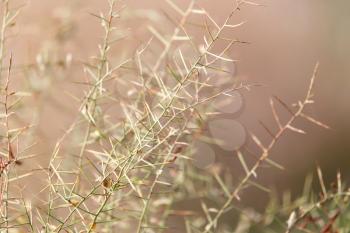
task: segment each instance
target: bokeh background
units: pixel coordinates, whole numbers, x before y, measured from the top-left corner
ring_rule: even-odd
[[[349,166],[350,138],[349,120],[350,114],[350,45],[349,14],[350,4],[349,0],[274,0],[258,2],[264,5],[260,7],[245,7],[234,18],[235,22],[247,21],[244,26],[231,32],[231,36],[250,43],[234,47],[230,54],[233,58],[239,60],[234,67],[235,77],[248,82],[265,84],[261,87],[257,87],[248,92],[242,92],[243,98],[241,110],[229,117],[242,124],[247,132],[253,132],[264,140],[269,137],[258,122],[262,121],[273,129],[274,125],[269,105],[269,96],[276,95],[288,103],[293,103],[303,96],[306,91],[309,80],[316,62],[321,62],[316,88],[316,103],[309,111],[313,116],[332,127],[332,130],[325,130],[301,121],[298,126],[306,131],[307,135],[298,135],[290,131],[273,151],[273,159],[285,167],[284,171],[269,169],[265,171],[261,181],[266,185],[275,189],[280,193],[288,189],[296,194],[301,190],[305,176],[314,171],[317,164],[323,169],[326,182],[331,183],[335,178],[337,170],[341,170],[345,179],[350,180]],[[39,110],[37,121],[39,136],[40,160],[47,161],[57,139],[73,119],[79,114],[77,110],[79,105],[69,93],[76,95],[82,95],[79,85],[73,84],[85,79],[82,63],[97,52],[97,44],[100,40],[101,31],[99,23],[90,13],[98,13],[107,8],[103,0],[29,0],[16,3],[25,5],[18,19],[14,35],[9,47],[14,55],[16,67],[27,67],[27,75],[18,74],[17,79],[24,79],[37,89],[37,94],[31,103],[33,108]],[[123,0],[120,4],[124,6],[120,26],[127,31],[126,38],[119,43],[114,51],[118,57],[128,57],[135,47],[148,40],[150,35],[147,29],[147,24],[159,24],[159,20],[164,16],[162,12],[171,12],[169,6],[162,0]],[[221,24],[232,7],[232,0],[198,0],[198,4],[207,10]],[[39,61],[54,61],[47,66],[61,66],[62,61],[71,60],[71,66],[62,67],[61,72],[51,73],[48,68],[39,75],[33,75],[30,65]],[[233,161],[234,153],[224,148],[215,148],[215,160],[231,166],[233,174],[238,169]],[[249,202],[261,208],[262,202],[255,203],[256,193],[246,197]],[[189,3],[185,0],[175,0],[179,6],[184,7]],[[236,132],[227,132],[227,141],[234,136]]]

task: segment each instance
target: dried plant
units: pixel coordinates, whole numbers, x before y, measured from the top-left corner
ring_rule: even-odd
[[[189,232],[257,232],[254,227],[263,222],[272,229],[276,219],[283,218],[282,231],[290,232],[294,229],[307,229],[308,226],[299,226],[307,220],[312,222],[314,210],[336,200],[344,202],[348,195],[343,189],[339,177],[337,193],[328,193],[322,180],[323,198],[317,202],[304,197],[302,204],[313,203],[302,211],[293,211],[294,203],[270,214],[263,215],[241,208],[240,200],[248,188],[253,186],[265,191],[270,190],[260,184],[256,177],[264,175],[259,169],[266,165],[281,168],[279,164],[270,158],[271,151],[287,131],[304,134],[295,124],[299,118],[328,129],[327,125],[315,119],[306,112],[308,106],[314,104],[313,95],[318,63],[315,68],[305,98],[291,106],[275,96],[270,101],[272,116],[277,126],[276,132],[261,123],[271,137],[270,143],[265,144],[253,133],[250,138],[260,151],[253,163],[247,162],[249,149],[238,145],[234,150],[245,175],[240,180],[233,176],[228,169],[218,163],[203,170],[204,165],[196,165],[196,143],[220,144],[220,140],[207,134],[208,122],[220,114],[213,102],[220,98],[229,99],[260,85],[245,83],[234,78],[229,69],[237,62],[228,55],[231,49],[246,42],[238,39],[225,37],[225,32],[244,26],[244,22],[234,22],[233,18],[236,12],[247,6],[259,6],[259,4],[243,0],[233,0],[233,9],[221,25],[204,9],[193,0],[183,10],[175,1],[165,0],[175,15],[166,14],[166,19],[173,25],[171,32],[157,24],[147,25],[151,38],[137,48],[130,57],[125,57],[116,51],[116,45],[125,38],[126,33],[120,23],[124,9],[117,0],[108,0],[108,12],[90,15],[100,22],[104,33],[96,55],[83,62],[84,80],[78,81],[84,96],[79,98],[79,93],[69,93],[80,105],[78,115],[55,144],[47,166],[31,165],[25,169],[25,161],[39,155],[29,152],[39,134],[32,123],[13,128],[19,124],[13,117],[17,115],[26,107],[24,96],[36,96],[45,91],[32,84],[26,91],[12,91],[10,83],[16,55],[6,50],[7,31],[13,25],[19,10],[10,6],[10,0],[4,0],[1,5],[4,9],[0,41],[0,70],[6,70],[6,77],[1,73],[3,104],[1,119],[3,123],[2,142],[5,146],[1,153],[0,167],[1,179],[1,231],[8,232],[24,231],[29,232]],[[25,66],[22,70],[25,75],[32,75],[28,80],[43,80],[35,76],[49,76],[71,64],[71,55],[67,54],[65,60],[50,60],[48,56],[38,55],[36,64]],[[28,179],[42,181],[42,189],[30,199],[24,197],[23,180]],[[338,211],[329,218],[322,232],[333,232],[334,223],[343,211]],[[225,215],[231,216],[234,208],[242,216],[235,224],[226,220]],[[276,102],[290,113],[289,119],[282,119],[278,113]],[[200,17],[202,24],[192,23]],[[199,163],[204,163],[207,158],[201,157]],[[7,56],[9,60],[8,68],[6,61]]]

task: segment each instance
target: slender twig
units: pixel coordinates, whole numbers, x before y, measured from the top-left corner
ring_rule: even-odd
[[[308,89],[303,101],[299,102],[298,108],[289,119],[285,124],[281,125],[280,121],[277,121],[278,125],[280,126],[278,132],[274,136],[270,143],[269,143],[267,147],[263,146],[257,137],[253,135],[252,137],[255,142],[262,151],[262,152],[259,158],[250,170],[246,175],[239,183],[226,201],[218,211],[213,219],[209,222],[205,228],[204,233],[210,232],[213,227],[215,227],[219,219],[224,213],[226,209],[230,206],[234,199],[240,199],[239,195],[243,188],[245,186],[252,176],[256,176],[258,169],[262,164],[269,156],[271,151],[274,147],[277,142],[285,132],[289,131],[294,129],[293,124],[297,118],[301,116],[306,106],[310,104],[313,96],[312,92],[314,87],[314,83],[317,73],[319,64],[317,63],[314,69],[313,75],[312,75]]]

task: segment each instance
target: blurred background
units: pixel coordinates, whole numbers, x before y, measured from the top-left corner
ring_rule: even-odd
[[[265,6],[253,7],[244,7],[234,18],[234,22],[246,21],[245,25],[231,32],[229,36],[249,43],[234,47],[230,52],[231,57],[238,60],[232,69],[236,78],[249,83],[259,83],[264,85],[240,94],[237,110],[228,111],[226,118],[212,127],[220,128],[226,121],[228,132],[218,134],[227,145],[214,148],[214,161],[232,166],[233,174],[237,170],[234,152],[229,148],[235,137],[235,129],[252,132],[267,141],[269,137],[259,123],[260,120],[273,129],[275,127],[269,104],[269,98],[274,94],[290,104],[303,97],[316,62],[320,61],[320,68],[316,86],[316,103],[308,111],[319,120],[331,126],[332,130],[325,130],[300,120],[298,127],[306,131],[307,135],[301,135],[291,132],[283,138],[273,152],[272,158],[285,167],[284,171],[267,169],[261,179],[264,184],[281,192],[288,189],[297,194],[301,189],[306,175],[315,171],[317,163],[323,170],[325,179],[329,184],[335,179],[337,170],[341,170],[345,179],[350,180],[349,166],[350,138],[349,120],[350,114],[350,43],[349,15],[350,2],[346,0],[307,0],[258,1]],[[57,139],[78,114],[77,109],[79,105],[69,93],[81,96],[80,85],[71,85],[84,79],[83,62],[96,53],[101,33],[99,22],[90,13],[97,14],[106,8],[105,2],[100,0],[31,0],[17,4],[24,4],[16,26],[16,32],[9,46],[14,56],[15,66],[26,66],[26,75],[18,74],[18,79],[24,79],[37,93],[32,102],[32,107],[40,111],[38,123],[40,156],[44,161],[48,158]],[[164,17],[164,12],[172,11],[163,0],[123,0],[120,4],[125,7],[121,14],[120,27],[126,30],[125,39],[120,42],[114,51],[118,57],[126,57],[132,55],[133,49],[149,39],[148,24],[159,24]],[[232,0],[198,0],[197,4],[206,9],[218,23],[222,23],[232,8]],[[32,63],[41,63],[46,67],[40,70],[31,68]],[[61,66],[61,72],[51,73],[49,69],[54,66]],[[185,8],[188,0],[175,0],[179,6]],[[246,198],[257,207],[262,202],[254,203],[254,193]],[[287,116],[281,108],[281,115]],[[237,141],[243,139],[236,136]]]

